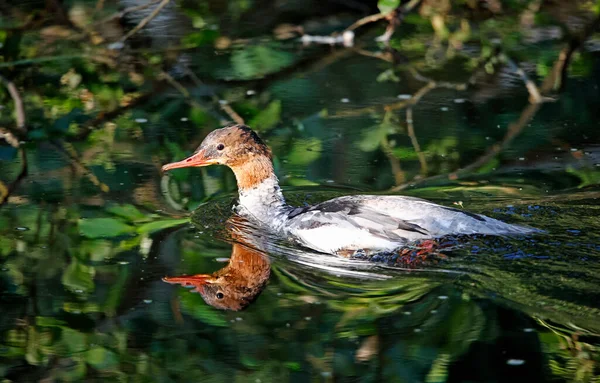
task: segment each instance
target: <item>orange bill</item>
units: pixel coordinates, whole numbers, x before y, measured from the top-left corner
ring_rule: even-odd
[[[185,287],[197,287],[193,291],[202,292],[204,285],[214,283],[215,279],[212,275],[208,274],[199,274],[197,275],[189,276],[167,277],[163,278],[162,281],[172,284],[178,284]]]
[[[165,172],[173,169],[191,167],[199,167],[212,165],[217,163],[213,160],[206,156],[204,150],[200,150],[188,158],[181,161],[167,164],[162,167],[162,171]]]

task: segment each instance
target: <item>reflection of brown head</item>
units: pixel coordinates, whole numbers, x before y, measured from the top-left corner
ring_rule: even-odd
[[[165,282],[187,286],[196,286],[192,291],[200,293],[206,303],[219,309],[237,311],[243,309],[255,300],[265,287],[270,274],[270,264],[267,255],[256,250],[234,242],[230,260],[227,266],[212,274],[201,274],[190,276],[173,277],[163,278]]]

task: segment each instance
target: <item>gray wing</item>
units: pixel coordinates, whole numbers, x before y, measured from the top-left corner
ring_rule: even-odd
[[[367,230],[370,234],[388,241],[401,242],[408,240],[432,237],[430,233],[424,228],[415,223],[392,216],[360,203],[359,200],[341,197],[311,207],[294,209],[289,213],[290,223],[295,229],[304,230],[313,229],[327,225],[334,225],[361,230]]]
[[[538,231],[531,228],[508,224],[495,219],[461,210],[436,204],[421,199],[401,196],[370,196],[348,196],[336,198],[307,208],[296,208],[289,213],[290,223],[300,229],[308,229],[328,224],[349,225],[367,230],[374,235],[391,240],[403,241],[437,237],[453,234],[524,234]]]

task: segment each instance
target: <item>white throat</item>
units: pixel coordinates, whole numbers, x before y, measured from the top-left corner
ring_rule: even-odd
[[[281,229],[286,220],[289,209],[286,203],[278,183],[278,179],[274,176],[267,178],[253,188],[239,189],[239,206],[235,207],[238,214],[251,218],[263,224],[268,225],[270,229],[275,230]]]

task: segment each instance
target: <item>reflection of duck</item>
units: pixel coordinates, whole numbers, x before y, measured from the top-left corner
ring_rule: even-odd
[[[270,274],[270,263],[267,255],[259,251],[238,243],[233,243],[232,253],[228,265],[212,274],[201,274],[190,276],[170,277],[162,279],[166,282],[186,286],[195,286],[194,292],[199,292],[207,304],[220,309],[237,311],[243,309],[255,300],[265,287]]]
[[[533,233],[536,229],[509,224],[481,215],[439,205],[420,199],[402,196],[377,196],[369,195],[340,197],[312,206],[296,208],[286,204],[273,169],[270,150],[253,130],[243,125],[235,125],[212,131],[193,155],[184,160],[163,166],[163,171],[179,168],[219,164],[229,166],[236,175],[239,192],[238,213],[260,223],[275,232],[282,233],[304,246],[326,253],[349,255],[358,250],[362,250],[368,253],[393,250],[411,241],[460,234],[487,234],[492,235]]]

